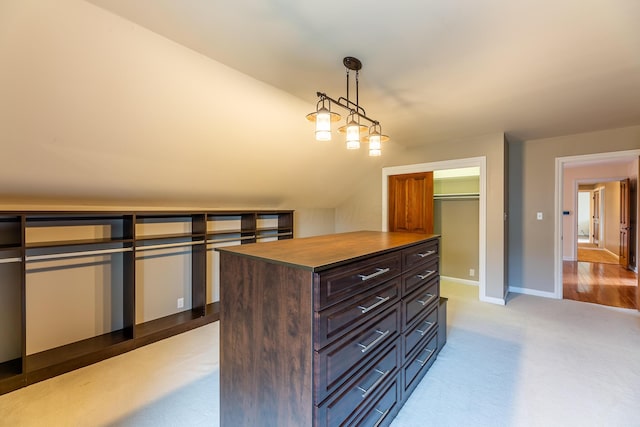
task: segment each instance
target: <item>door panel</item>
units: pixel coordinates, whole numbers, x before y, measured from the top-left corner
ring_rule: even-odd
[[[433,233],[433,172],[423,172],[419,173],[389,176],[389,201],[388,212],[389,222],[388,227],[389,231],[398,231],[429,234]]]
[[[600,190],[594,190],[592,198],[592,241],[595,245],[600,246]]]
[[[620,265],[626,269],[630,268],[629,267],[630,232],[630,181],[628,178],[620,181],[620,237],[619,260]]]

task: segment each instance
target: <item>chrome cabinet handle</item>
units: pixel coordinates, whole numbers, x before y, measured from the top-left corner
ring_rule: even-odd
[[[416,359],[416,363],[417,361],[419,363],[421,367],[425,365],[430,358],[431,354],[435,351],[430,349],[426,349],[424,350],[428,353],[426,358],[424,360]]]
[[[436,251],[434,250],[430,250],[425,253],[421,253],[415,254],[418,256],[422,258],[427,257],[436,253]]]
[[[417,277],[421,280],[423,280],[435,274],[435,270],[427,270],[426,273],[428,274],[417,274],[416,277]]]
[[[422,323],[428,327],[423,330],[417,329],[416,328],[416,332],[420,334],[420,336],[424,336],[424,335],[429,328],[430,327],[434,324],[434,322],[424,321],[426,322]]]
[[[425,300],[417,300],[417,302],[423,306],[427,305],[435,296],[435,295],[428,293],[426,293],[423,297],[423,298],[427,297],[429,299]]]
[[[371,310],[383,304],[390,299],[390,296],[384,297],[377,296],[375,297],[379,300],[376,302],[369,307],[365,307],[361,305],[357,306],[361,311],[362,314],[366,313]]]
[[[381,375],[379,377],[367,390],[360,386],[357,386],[357,389],[361,391],[363,393],[361,397],[363,398],[363,399],[367,397],[369,393],[375,389],[385,378],[386,376],[390,371],[390,370],[386,371],[382,371],[376,368],[374,371],[379,374]]]
[[[376,408],[375,411],[381,414],[381,416],[378,420],[374,425],[373,427],[378,427],[380,424],[384,419],[390,410],[392,408],[390,408],[383,412]]]
[[[362,347],[361,352],[364,353],[366,352],[373,347],[387,336],[390,332],[389,330],[383,332],[377,329],[376,328],[376,333],[380,335],[370,343],[366,345],[360,343],[356,344],[361,347]]]
[[[390,268],[376,268],[376,272],[373,273],[369,275],[359,274],[358,277],[360,277],[362,281],[365,281],[373,278],[388,272],[390,271]]]

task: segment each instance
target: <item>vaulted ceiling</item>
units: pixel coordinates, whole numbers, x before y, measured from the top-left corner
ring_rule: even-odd
[[[310,2],[291,0],[135,0],[87,0],[99,6],[255,78],[308,101],[310,111],[315,107],[316,91],[323,91],[336,98],[346,94],[343,57],[354,56],[364,62],[360,77],[360,101],[369,116],[376,118],[396,143],[406,146],[502,131],[523,140],[640,124],[640,3],[636,0],[410,0],[391,3],[362,0]]]

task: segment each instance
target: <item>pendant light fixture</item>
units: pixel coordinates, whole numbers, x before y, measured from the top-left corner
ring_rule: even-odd
[[[317,141],[331,141],[331,123],[339,121],[341,116],[331,110],[332,105],[340,107],[348,111],[346,124],[337,130],[341,133],[346,134],[346,148],[350,150],[360,149],[361,135],[368,130],[368,134],[362,138],[369,143],[369,156],[380,156],[382,152],[382,147],[381,143],[389,140],[388,136],[382,135],[380,123],[376,120],[368,117],[363,107],[359,105],[359,71],[362,67],[361,61],[353,57],[344,57],[343,62],[346,69],[347,91],[347,97],[341,97],[336,100],[321,92],[317,92],[317,96],[320,98],[316,106],[316,111],[311,113],[306,116],[309,121],[315,122],[316,127],[315,132]],[[349,88],[351,71],[355,71],[355,102],[349,99],[350,93]],[[370,126],[361,125],[362,120],[369,122]]]

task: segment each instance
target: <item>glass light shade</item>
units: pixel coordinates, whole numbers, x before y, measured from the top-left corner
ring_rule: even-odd
[[[369,156],[381,156],[381,135],[378,133],[374,133],[369,136]]]
[[[316,131],[315,129],[316,140],[321,141],[327,141],[331,140],[331,114],[329,110],[323,107],[317,111],[316,120]]]
[[[346,135],[347,149],[360,149],[360,127],[358,123],[354,120],[352,115],[350,120],[347,124],[346,131]]]
[[[373,134],[369,136],[369,149],[373,149],[380,150],[381,148],[381,135],[379,134]]]

